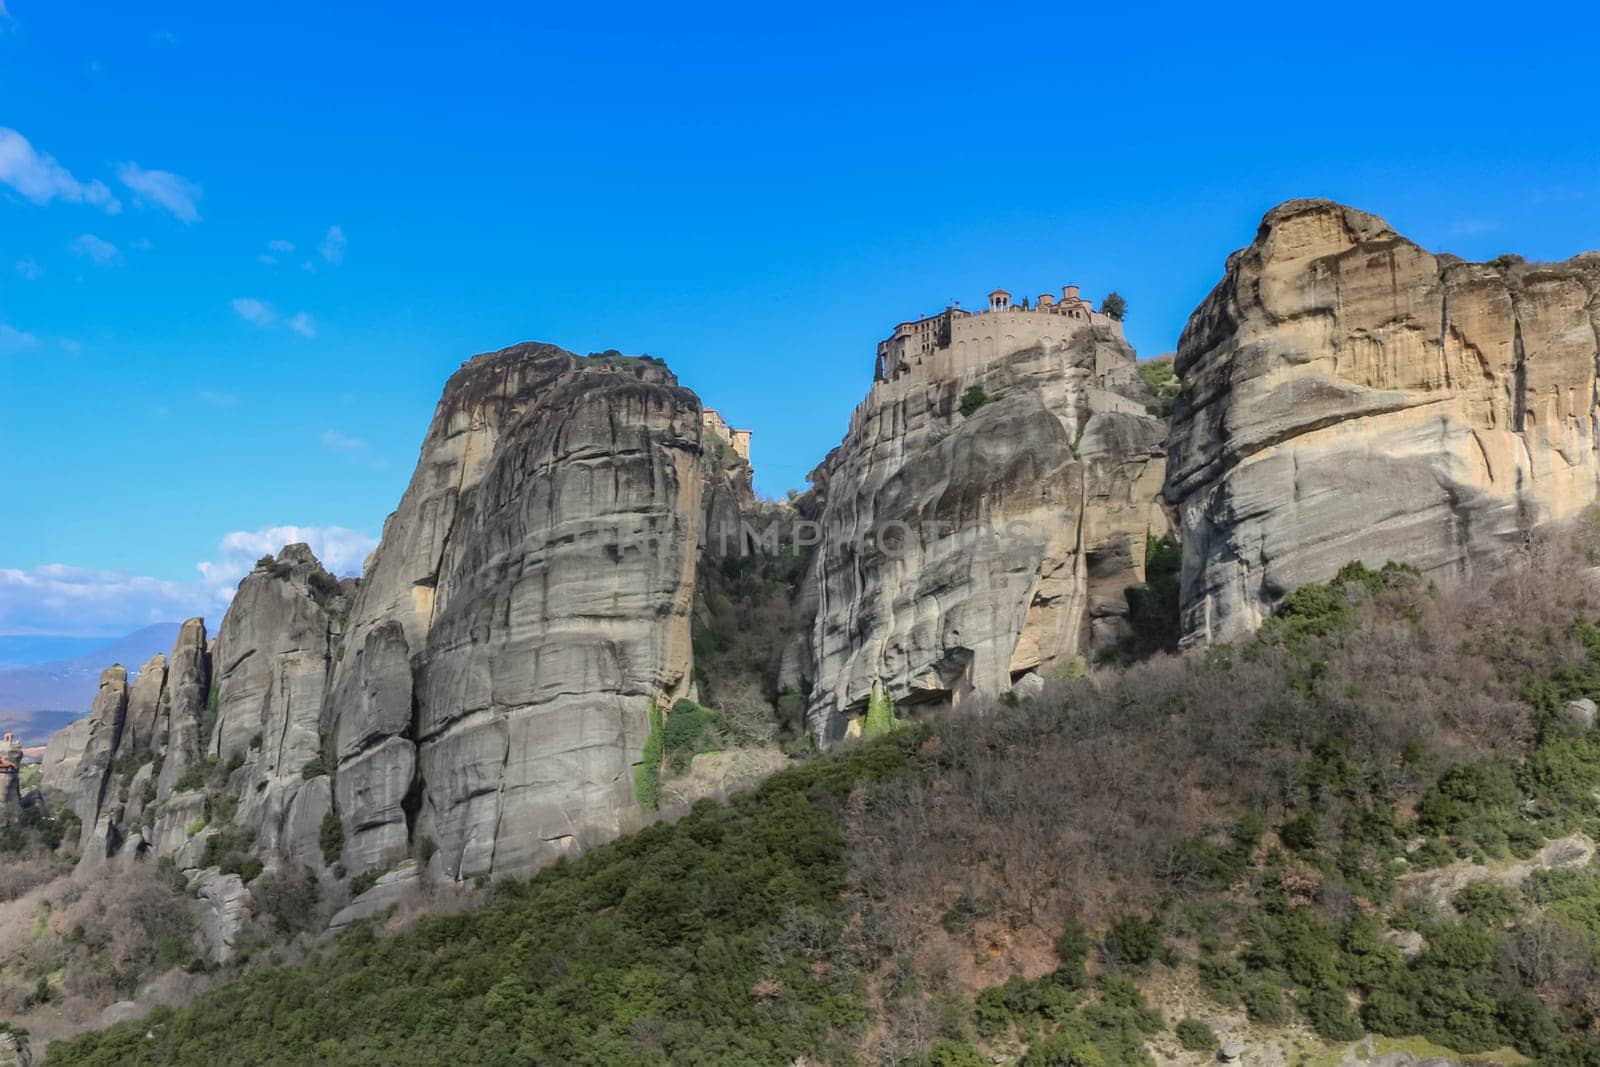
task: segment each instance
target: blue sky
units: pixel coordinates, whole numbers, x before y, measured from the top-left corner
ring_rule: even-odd
[[[346,570],[355,568],[403,489],[443,380],[467,356],[525,339],[662,356],[706,402],[752,430],[759,488],[772,495],[796,485],[838,439],[870,379],[874,341],[897,321],[1003,285],[1030,294],[1075,281],[1093,298],[1115,287],[1129,300],[1128,337],[1145,356],[1171,350],[1186,317],[1274,202],[1326,194],[1378,213],[1425,246],[1481,259],[1509,250],[1549,259],[1600,246],[1600,119],[1593,73],[1597,15],[1588,7],[1471,8],[1409,13],[1400,5],[1116,7],[1110,6],[687,6],[104,3],[4,0],[0,28],[0,304],[0,632],[115,633],[201,609],[215,617],[241,567],[282,536],[308,536]]]

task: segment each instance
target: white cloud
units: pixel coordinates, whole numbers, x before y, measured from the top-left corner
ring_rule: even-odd
[[[0,568],[0,632],[106,633],[130,630],[157,621],[175,621],[197,615],[205,615],[214,629],[241,579],[250,572],[259,556],[278,553],[286,543],[307,542],[327,569],[340,576],[360,574],[365,558],[377,544],[376,538],[349,528],[282,525],[229,533],[220,540],[214,559],[196,563],[197,579],[177,581],[53,563],[29,569]]]
[[[44,275],[44,270],[41,265],[31,258],[27,258],[16,262],[17,273],[26,280],[35,281]]]
[[[330,263],[337,264],[342,262],[348,242],[340,226],[334,225],[329,228],[320,246],[320,253],[323,259]]]
[[[276,266],[279,262],[277,258],[271,255],[265,254],[259,254],[257,257],[258,262],[270,266]]]
[[[5,323],[0,323],[0,353],[14,352],[33,347],[37,344],[37,339],[33,334],[22,331]]]
[[[200,219],[196,204],[203,194],[203,190],[198,184],[168,171],[144,169],[135,163],[129,162],[118,166],[118,177],[135,195],[135,203],[149,201],[164,209],[185,223],[192,223]]]
[[[287,240],[277,239],[268,242],[267,246],[270,251],[278,253],[292,253],[295,249],[294,243]]]
[[[0,126],[0,182],[11,187],[30,201],[42,205],[58,199],[73,203],[88,203],[100,207],[109,214],[118,214],[121,204],[105,184],[97,180],[81,182],[51,156],[36,151],[26,138],[14,129]]]
[[[0,0],[0,18],[7,19],[9,20],[11,17],[6,7],[4,0]]]
[[[1450,229],[1451,236],[1464,237],[1482,236],[1492,232],[1498,228],[1498,224],[1494,221],[1472,218],[1458,220],[1451,224]]]
[[[234,310],[247,321],[260,326],[270,326],[278,320],[275,310],[266,302],[256,298],[235,298],[231,303]]]
[[[162,47],[175,47],[180,43],[178,37],[169,29],[162,28],[152,32],[149,37],[151,44]]]
[[[266,301],[251,297],[235,298],[231,303],[234,310],[245,320],[263,328],[270,328],[281,324],[300,336],[310,339],[316,336],[317,330],[315,322],[307,312],[301,311],[286,317],[281,317],[276,309]]]
[[[107,267],[115,265],[120,260],[120,253],[115,245],[93,234],[83,234],[71,242],[68,247],[73,253],[88,259],[98,267]]]
[[[154,247],[152,243],[149,239],[141,237],[129,242],[129,246],[135,250],[140,251],[149,251]]]
[[[59,564],[49,564],[27,570],[0,568],[0,632],[102,633],[129,630],[154,622],[172,621],[204,612],[207,590],[201,582],[181,583],[111,571],[96,570]]]
[[[327,450],[344,455],[350,462],[356,465],[376,470],[386,470],[389,466],[388,459],[371,455],[369,443],[362,438],[345,434],[329,428],[321,436],[321,442]]]
[[[238,399],[235,395],[206,389],[197,391],[198,398],[203,402],[212,406],[229,407],[236,405]]]
[[[360,438],[346,435],[334,430],[330,429],[322,434],[321,440],[326,447],[338,451],[364,451],[367,447],[367,442]]]
[[[81,352],[82,344],[74,338],[63,337],[58,340],[58,344],[61,349],[69,353],[74,354]]]

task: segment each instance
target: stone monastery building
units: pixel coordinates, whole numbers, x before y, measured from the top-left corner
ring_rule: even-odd
[[[1013,305],[1011,292],[1000,288],[989,293],[989,307],[976,313],[953,305],[938,314],[902,323],[877,348],[876,381],[889,382],[923,367],[920,377],[953,378],[974,367],[1027,348],[1061,342],[1093,324],[1114,324],[1114,320],[1093,310],[1089,302],[1080,297],[1077,285],[1066,285],[1059,300],[1049,293],[1041,294],[1032,307]]]

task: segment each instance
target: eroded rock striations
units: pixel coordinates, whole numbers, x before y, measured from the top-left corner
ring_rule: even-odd
[[[718,509],[735,516],[749,493],[747,464],[711,464],[703,451],[701,405],[660,362],[608,354],[583,359],[548,345],[521,345],[468,361],[448,384],[422,448],[417,471],[360,583],[334,579],[303,544],[263,559],[241,583],[212,643],[201,619],[185,622],[170,657],[157,656],[130,683],[122,666],[107,670],[90,715],[52,737],[43,760],[43,802],[78,819],[79,873],[110,863],[169,856],[189,878],[214,958],[225,958],[249,909],[249,880],[265,868],[326,878],[389,871],[381,886],[527,872],[586,839],[613,836],[633,801],[632,774],[649,731],[652,702],[667,706],[690,691],[692,607],[707,485],[718,486]]]
[[[610,836],[633,799],[630,773],[648,736],[651,701],[670,702],[688,691],[691,612],[700,519],[700,402],[659,362],[608,355],[583,359],[549,345],[521,345],[471,360],[450,379],[427,434],[416,473],[367,568],[335,679],[330,723],[338,811],[345,828],[344,864],[351,872],[393,866],[424,838],[435,844],[436,875],[452,880],[529,871],[588,836]]]
[[[803,596],[816,606],[807,654],[790,658],[809,661],[811,731],[824,744],[848,733],[876,689],[898,704],[958,703],[973,692],[999,694],[1029,674],[1068,671],[1085,657],[1115,645],[1125,633],[1126,590],[1143,581],[1146,539],[1169,527],[1160,498],[1163,431],[1117,322],[1090,310],[1071,287],[1061,305],[1042,297],[1038,310],[1011,307],[1008,294],[996,293],[987,312],[951,312],[900,327],[880,348],[878,371],[869,395],[854,412],[846,438],[812,475],[821,534]]]
[[[1256,627],[1285,593],[1308,581],[1327,580],[1346,562],[1404,561],[1440,578],[1463,578],[1503,563],[1538,524],[1571,516],[1596,500],[1600,477],[1596,372],[1600,316],[1600,254],[1590,253],[1556,265],[1529,265],[1510,257],[1485,265],[1429,254],[1374,216],[1323,199],[1285,202],[1266,215],[1252,245],[1230,256],[1224,278],[1193,314],[1180,341],[1176,370],[1183,384],[1170,424],[1167,493],[1182,517],[1182,622],[1189,641],[1230,639]]]

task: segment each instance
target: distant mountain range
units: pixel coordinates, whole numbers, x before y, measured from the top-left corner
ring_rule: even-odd
[[[0,702],[0,729],[15,732],[26,747],[42,744],[49,734],[86,713],[97,689],[100,674],[113,663],[121,663],[131,675],[154,655],[171,650],[179,629],[178,623],[157,623],[117,639],[23,636],[0,636]],[[40,662],[38,656],[59,657]]]

